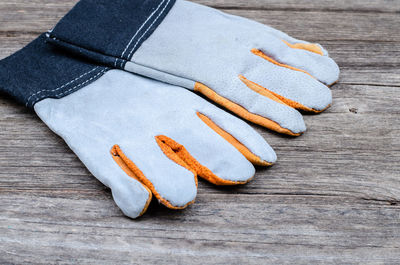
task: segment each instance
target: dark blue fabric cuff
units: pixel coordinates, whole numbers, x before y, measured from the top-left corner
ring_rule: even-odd
[[[31,108],[39,101],[46,98],[61,98],[68,95],[100,78],[109,68],[92,63],[88,61],[84,61],[77,57],[67,55],[61,50],[57,49],[51,45],[46,44],[46,36],[43,34],[24,48],[7,58],[0,61],[0,90],[10,95],[19,102]]]
[[[117,1],[105,0],[81,0],[56,26],[48,35],[49,41],[56,45],[77,53],[81,56],[85,56],[110,67],[123,68],[126,62],[131,59],[134,53],[141,45],[154,31],[163,20],[175,3],[176,0],[121,0]]]

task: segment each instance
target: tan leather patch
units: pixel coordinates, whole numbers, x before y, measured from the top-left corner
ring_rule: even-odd
[[[283,42],[291,48],[296,49],[300,49],[305,50],[318,54],[322,56],[324,55],[322,50],[321,47],[316,44],[306,43],[300,43],[292,44],[284,40],[282,40]]]

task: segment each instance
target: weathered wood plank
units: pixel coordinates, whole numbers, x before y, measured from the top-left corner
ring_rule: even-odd
[[[195,0],[194,2],[221,9],[237,9],[246,10],[250,9],[263,10],[294,10],[309,11],[338,12],[350,11],[361,12],[368,12],[375,13],[386,12],[391,13],[400,12],[400,2],[393,0],[354,0],[350,1],[342,0],[322,0],[318,1],[308,0],[249,0],[245,1],[229,0]],[[49,9],[58,9],[60,13],[65,12],[73,6],[78,0],[63,0],[59,1],[45,0],[3,0],[0,4],[0,11],[5,10],[20,10],[39,11],[44,8]]]
[[[266,1],[262,0],[249,0],[245,1],[227,0],[196,0],[195,2],[222,9],[237,9],[270,10],[294,10],[311,11],[309,10],[327,12],[348,12],[352,11],[359,12],[374,12],[372,13],[388,12],[393,13],[400,12],[400,2],[391,0],[354,0],[350,1],[342,0],[321,0],[317,1],[309,0],[270,0]]]
[[[328,15],[320,12],[277,11],[263,12],[251,10],[249,11],[229,10],[230,13],[250,18],[271,26],[283,31],[293,36],[297,36],[310,41],[346,40],[360,41],[358,40],[371,41],[385,39],[385,41],[391,41],[395,42],[400,40],[400,34],[398,30],[400,23],[398,18],[398,14],[384,14],[378,15],[367,13],[352,14],[340,13],[333,13]],[[53,27],[60,17],[49,16],[48,18],[41,18],[38,21],[35,17],[27,16],[31,18],[24,22],[22,18],[28,19],[24,16],[19,18],[13,16],[4,21],[0,21],[3,25],[0,30],[4,32],[34,32],[38,34],[48,30]],[[387,21],[385,25],[380,26],[379,22],[383,20]],[[290,19],[282,21],[283,16],[291,17]]]
[[[295,263],[297,264],[334,263],[356,264],[361,263],[400,263],[398,252],[400,246],[398,225],[399,207],[377,202],[361,202],[335,197],[290,196],[230,195],[200,195],[195,205],[182,212],[174,212],[159,208],[137,221],[121,218],[118,213],[107,198],[97,200],[77,199],[13,195],[0,196],[2,213],[7,214],[7,219],[0,219],[0,228],[2,248],[0,260],[18,263],[25,262],[46,263],[73,263],[88,264],[92,263],[111,264],[121,263],[150,264],[200,264],[209,263],[220,264],[228,262],[236,264]]]

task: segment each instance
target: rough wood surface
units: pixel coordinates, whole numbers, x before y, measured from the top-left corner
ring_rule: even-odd
[[[295,263],[400,264],[400,0],[315,1],[311,0],[196,0],[231,13],[251,18],[273,26],[299,38],[321,42],[341,66],[342,74],[339,84],[333,87],[335,105],[324,114],[305,116],[309,131],[303,136],[295,139],[283,137],[256,127],[277,151],[280,159],[277,165],[267,170],[259,170],[254,181],[245,187],[235,188],[218,188],[201,181],[197,203],[184,211],[175,213],[153,202],[148,213],[141,220],[126,219],[114,204],[109,191],[92,177],[61,140],[47,129],[33,113],[14,103],[5,94],[0,96],[0,264],[23,264],[27,263],[58,264],[147,264],[171,263],[176,264],[240,264]],[[60,17],[72,7],[76,0],[1,0],[0,5],[0,59],[24,46],[38,34],[52,27]]]

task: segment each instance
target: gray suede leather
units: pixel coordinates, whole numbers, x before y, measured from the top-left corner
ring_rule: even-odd
[[[242,106],[252,113],[260,115],[274,121],[295,133],[299,133],[306,130],[305,124],[299,112],[285,105],[277,103],[249,89],[238,77],[240,75],[284,97],[300,103],[305,106],[319,111],[328,107],[332,102],[332,95],[330,90],[325,84],[330,84],[338,80],[339,74],[339,68],[323,48],[323,56],[309,51],[291,48],[281,40],[294,44],[307,42],[297,40],[279,31],[250,20],[230,15],[208,7],[185,1],[178,0],[164,20],[155,31],[132,56],[131,63],[126,63],[125,70],[144,74],[162,81],[183,86],[193,90],[193,82],[200,82],[211,88],[220,95]],[[279,62],[304,70],[311,74],[314,78],[305,73],[279,66],[251,53],[252,48],[260,49],[268,56]]]
[[[233,181],[247,181],[255,175],[255,168],[241,153],[204,123],[195,113],[199,112],[204,114],[220,127],[232,135],[260,158],[271,163],[276,161],[275,153],[262,137],[244,122],[221,110],[185,89],[141,77],[119,70],[111,70],[89,85],[61,99],[46,99],[37,103],[34,108],[39,117],[57,134],[62,137],[95,177],[111,189],[115,202],[127,216],[135,218],[143,212],[150,195],[141,183],[125,174],[113,159],[110,153],[111,148],[117,144],[125,154],[143,173],[162,197],[176,207],[182,207],[195,199],[197,191],[194,174],[170,160],[162,151],[156,142],[155,137],[161,135],[169,137],[186,147],[192,156],[222,179]]]

